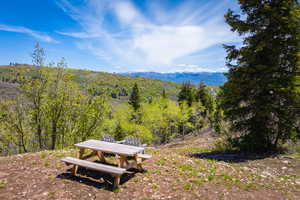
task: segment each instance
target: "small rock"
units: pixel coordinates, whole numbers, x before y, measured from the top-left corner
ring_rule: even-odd
[[[285,164],[289,164],[289,161],[287,160],[281,161]]]
[[[286,167],[282,167],[282,170],[286,170],[288,168]]]

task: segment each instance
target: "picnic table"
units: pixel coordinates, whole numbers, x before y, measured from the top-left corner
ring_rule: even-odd
[[[77,172],[78,166],[80,166],[100,171],[109,173],[116,178],[114,183],[115,187],[118,187],[120,180],[121,175],[127,171],[125,170],[132,168],[136,168],[142,171],[142,162],[147,159],[151,157],[150,155],[141,153],[145,151],[143,147],[139,147],[109,142],[97,140],[90,140],[75,144],[75,146],[79,148],[78,158],[74,158],[68,157],[62,159],[62,161],[68,164],[74,164],[72,172],[75,176]],[[117,167],[109,165],[105,157],[106,154],[114,154],[117,161],[118,165]],[[97,163],[86,160],[94,156],[96,156],[100,159],[101,163]],[[91,153],[87,155],[84,155],[86,151],[91,151]]]

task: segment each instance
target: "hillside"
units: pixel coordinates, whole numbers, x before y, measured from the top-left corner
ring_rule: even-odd
[[[103,72],[97,72],[85,70],[79,70],[67,68],[68,72],[73,73],[71,74],[75,77],[73,78],[81,87],[85,87],[87,82],[96,82],[96,87],[103,91],[107,91],[115,102],[121,102],[128,99],[130,93],[134,83],[138,84],[141,91],[141,95],[146,99],[157,96],[160,96],[164,88],[165,89],[167,96],[172,99],[176,99],[177,93],[180,87],[180,84],[172,82],[156,80],[155,79],[140,77],[133,77],[122,75]],[[9,93],[8,95],[11,96],[11,92],[6,90],[17,87],[17,84],[8,84],[3,82],[8,82],[15,83],[15,77],[22,73],[26,73],[27,75],[31,75],[33,67],[29,65],[25,65],[11,66],[6,65],[4,66],[0,66],[0,90],[3,91],[2,95]],[[50,71],[54,71],[56,68],[49,68]]]
[[[198,136],[190,136],[182,141],[173,142],[168,145],[148,148],[147,153],[152,154],[152,158],[144,163],[145,173],[132,171],[122,177],[120,189],[112,190],[111,185],[112,177],[90,170],[80,169],[77,177],[72,176],[70,172],[71,167],[60,162],[60,158],[69,155],[75,155],[76,150],[60,151],[45,151],[38,153],[21,154],[8,157],[0,157],[0,199],[126,199],[240,199],[300,199],[300,157],[296,155],[280,155],[272,157],[256,156],[245,156],[233,154],[224,154],[212,152],[211,146],[215,140],[207,131]]]
[[[124,73],[122,74],[134,77],[142,77],[151,78],[159,80],[176,82],[178,83],[189,82],[195,85],[197,85],[201,82],[203,82],[207,85],[216,86],[220,86],[224,84],[227,80],[224,74],[220,72],[186,72],[166,73],[146,72],[133,72],[131,73]]]

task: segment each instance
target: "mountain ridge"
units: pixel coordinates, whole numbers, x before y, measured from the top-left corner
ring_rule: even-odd
[[[155,72],[126,72],[124,73],[119,73],[119,74],[128,76],[137,77],[142,77],[155,79],[165,81],[177,82],[178,83],[189,82],[195,85],[197,85],[201,82],[203,82],[207,85],[216,86],[220,86],[224,84],[227,80],[226,77],[223,72],[169,72],[165,73]]]

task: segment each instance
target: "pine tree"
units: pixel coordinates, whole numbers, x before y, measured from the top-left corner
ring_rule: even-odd
[[[210,96],[206,85],[202,82],[201,82],[197,90],[196,95],[196,99],[197,101],[202,103],[202,104],[208,112],[211,112],[212,110],[212,100]]]
[[[287,139],[291,138],[296,129],[295,125],[300,112],[299,107],[299,81],[300,64],[299,60],[300,54],[299,50],[300,44],[300,15],[299,2],[296,0],[238,0],[243,14],[243,19],[231,10],[224,16],[227,22],[231,27],[233,31],[244,37],[244,44],[240,49],[233,46],[224,45],[227,51],[227,64],[229,71],[227,75],[228,81],[223,88],[223,94],[222,106],[224,109],[226,117],[231,121],[233,130],[243,134],[242,141],[243,146],[248,150],[258,150],[260,151],[269,150],[277,147],[279,142],[283,142]]]
[[[129,101],[129,104],[132,105],[132,106],[136,112],[140,107],[140,105],[141,101],[139,91],[138,85],[135,83],[133,88],[132,91]]]
[[[163,89],[162,94],[162,98],[166,99],[167,97],[165,89]]]
[[[184,101],[186,101],[189,107],[191,106],[195,99],[194,94],[193,88],[191,84],[188,81],[187,83],[183,83],[180,91],[178,95],[178,102],[181,103]]]

